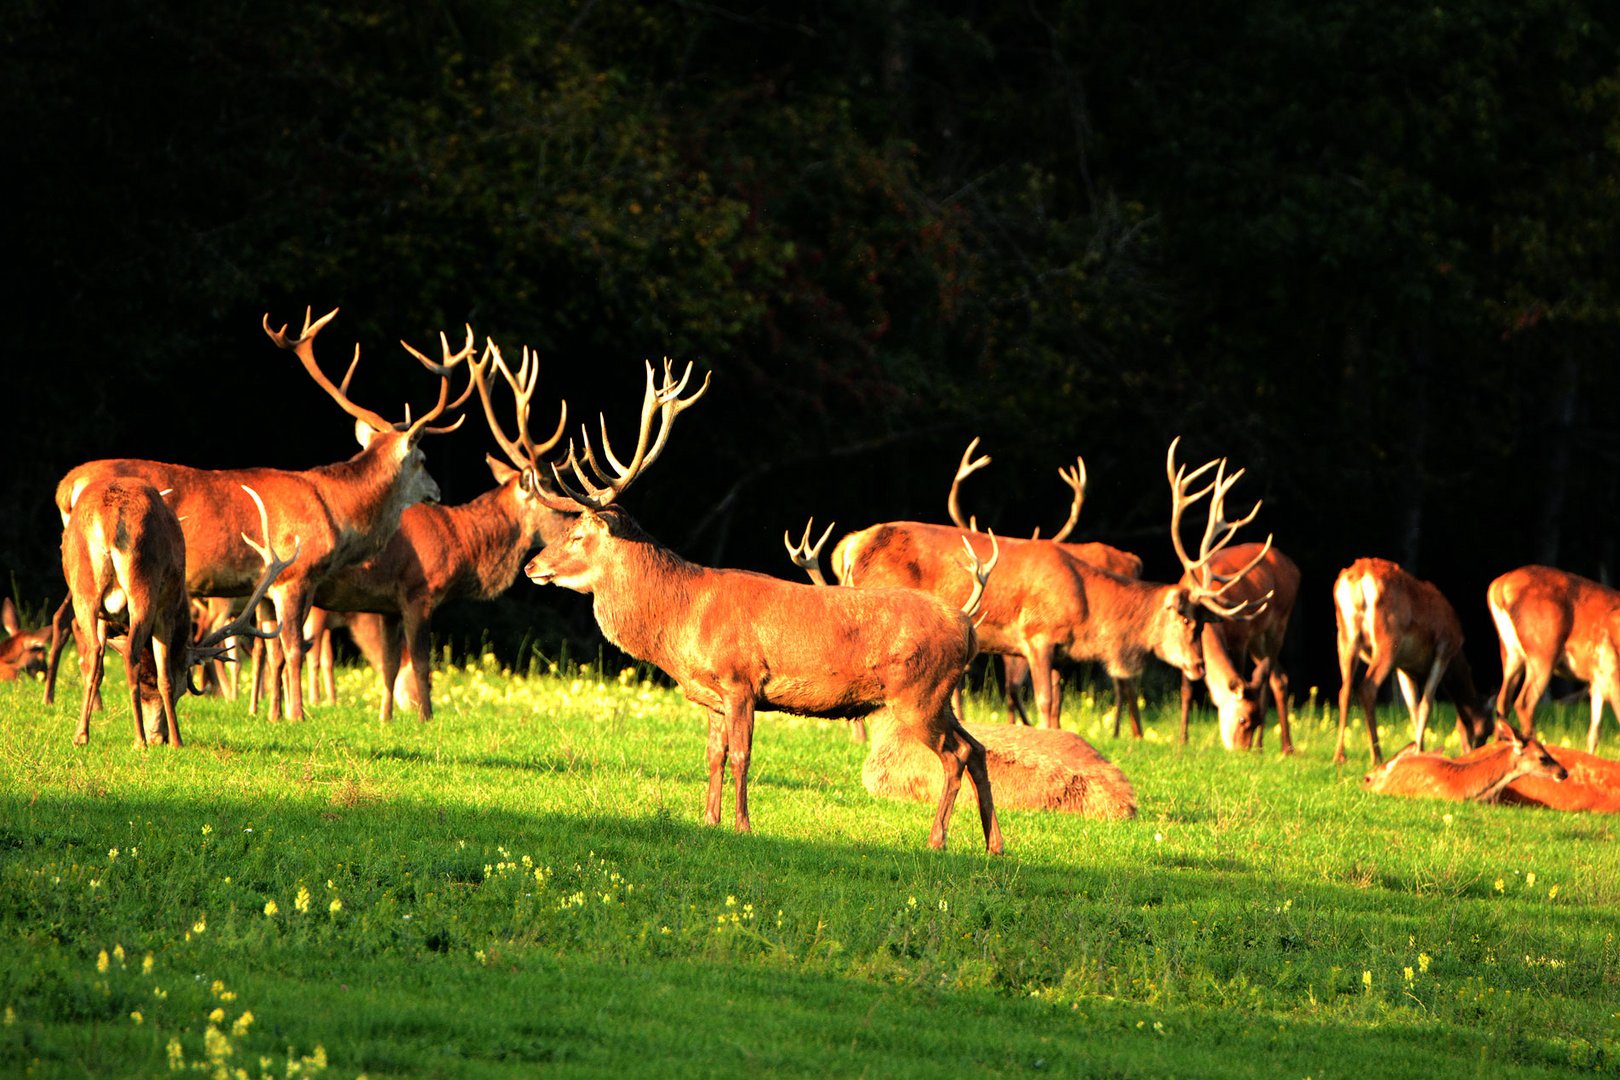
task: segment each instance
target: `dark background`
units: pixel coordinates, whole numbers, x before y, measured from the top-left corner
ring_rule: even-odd
[[[1251,0],[1207,7],[1147,2],[503,3],[115,3],[6,4],[2,85],[9,181],[6,387],[11,444],[0,492],[0,569],[33,611],[61,596],[53,486],[67,467],[96,456],[143,456],[203,466],[310,466],[352,454],[350,423],[258,328],[342,306],[319,344],[330,371],[363,344],[354,398],[390,416],[426,402],[431,384],[398,347],[470,324],[508,351],[537,347],[544,367],[534,426],[549,431],[558,397],[582,420],[603,408],[622,432],[638,404],[642,361],[668,355],[714,372],[710,398],[682,418],[666,456],[625,501],[653,532],[690,559],[792,575],[779,536],[811,515],[849,530],[891,518],[940,519],[957,456],[975,433],[997,460],[964,491],[973,513],[1005,534],[1056,526],[1068,503],[1055,469],[1084,454],[1092,482],[1078,534],[1137,550],[1157,578],[1173,577],[1163,453],[1178,432],[1190,461],[1224,454],[1249,471],[1236,496],[1265,498],[1262,523],[1305,571],[1291,652],[1296,686],[1335,687],[1330,592],[1333,575],[1359,555],[1389,556],[1440,585],[1460,611],[1484,689],[1498,671],[1482,594],[1492,576],[1535,560],[1605,579],[1615,563],[1620,198],[1620,41],[1614,5],[1593,0],[1489,0],[1453,6]],[[435,626],[457,645],[555,651],[566,633],[594,652],[582,598],[520,583],[499,604],[448,608]],[[486,489],[489,438],[476,414],[462,432],[427,444],[432,471],[452,503]]]

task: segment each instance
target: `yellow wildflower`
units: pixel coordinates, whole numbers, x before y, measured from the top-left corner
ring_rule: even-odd
[[[107,951],[104,949],[99,952],[96,964],[96,970],[101,973],[105,973],[108,969],[109,965],[109,959]]]
[[[207,927],[206,920],[206,915],[199,915],[199,918],[193,923],[192,932],[196,934],[201,934],[206,931]]]
[[[217,1007],[209,1013],[208,1018],[211,1023],[217,1024],[223,1021],[224,1017],[224,1011],[222,1007]]]
[[[296,895],[294,903],[297,911],[301,913],[306,913],[310,910],[311,896],[307,888],[301,884]]]
[[[154,966],[154,955],[149,951],[144,957],[142,963],[142,975],[150,975]]]
[[[1426,953],[1420,953],[1418,957],[1418,966],[1420,972],[1428,972],[1432,958]]]
[[[1414,969],[1410,966],[1406,966],[1403,970],[1404,979],[1409,984],[1413,983],[1415,976]]]
[[[118,962],[121,967],[125,966],[125,960],[126,954],[121,944],[115,944],[112,954],[112,958]]]
[[[1494,890],[1499,893],[1505,892],[1505,882],[1503,878],[1499,878],[1494,881]]]
[[[264,914],[268,917],[273,917],[277,915],[279,911],[279,907],[274,899],[270,899],[265,904],[263,910]]]
[[[143,1023],[144,1019],[143,1014],[138,1010],[134,1010],[129,1014],[132,1021],[137,1026]]]
[[[333,898],[329,905],[329,915],[336,916],[343,908],[343,904],[340,898]]]
[[[254,1021],[254,1017],[251,1011],[249,1010],[243,1012],[232,1025],[231,1032],[234,1036],[241,1037],[245,1035]]]

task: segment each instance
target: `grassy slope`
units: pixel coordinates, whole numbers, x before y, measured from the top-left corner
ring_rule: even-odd
[[[1545,1075],[1571,1068],[1620,1073],[1620,867],[1612,819],[1375,798],[1329,762],[1332,732],[1317,715],[1301,717],[1297,758],[1221,753],[1206,722],[1186,750],[1170,744],[1171,714],[1152,714],[1153,740],[1111,743],[1095,711],[1077,707],[1065,718],[1113,756],[1137,785],[1142,816],[1122,825],[1003,810],[1009,857],[986,858],[972,807],[959,806],[946,855],[926,850],[929,807],[873,800],[859,785],[861,752],[838,725],[766,716],[755,739],[752,837],[700,826],[704,727],[695,710],[664,690],[595,677],[510,679],[486,668],[442,677],[435,724],[374,724],[365,673],[344,674],[345,704],[300,725],[266,725],[221,702],[186,702],[187,751],[133,751],[121,703],[97,722],[89,749],[71,747],[72,705],[43,710],[33,684],[0,689],[0,1072],[145,1074],[163,1070],[172,1039],[187,1063],[283,1072],[321,1047],[337,1074],[499,1075],[536,1066],[569,1073],[936,1075],[944,1071],[1142,1076]],[[1578,713],[1551,726],[1567,738],[1583,725]]]

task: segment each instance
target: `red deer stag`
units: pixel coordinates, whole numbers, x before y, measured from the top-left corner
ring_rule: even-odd
[[[1533,735],[1522,735],[1504,722],[1497,722],[1498,740],[1455,760],[1438,753],[1418,751],[1413,743],[1364,776],[1362,786],[1373,793],[1463,801],[1496,802],[1508,786],[1522,777],[1536,776],[1561,781],[1567,777],[1567,771]]]
[[[174,493],[169,498],[186,534],[186,585],[193,596],[226,597],[250,593],[259,571],[235,539],[254,520],[254,508],[240,487],[250,485],[263,494],[269,510],[272,540],[285,550],[295,534],[302,539],[303,556],[269,591],[281,629],[278,649],[272,648],[269,711],[272,718],[282,714],[280,666],[283,655],[293,674],[286,682],[288,717],[303,719],[302,676],[305,648],[301,629],[314,592],[325,579],[348,564],[374,556],[397,529],[402,511],[412,503],[438,500],[438,486],[428,474],[419,442],[423,435],[453,430],[464,419],[442,427],[431,426],[448,411],[458,409],[471,393],[471,385],[454,403],[448,398],[453,369],[471,354],[474,341],[469,327],[465,348],[453,353],[441,333],[443,363],[434,363],[408,345],[404,347],[440,380],[438,402],[419,418],[396,424],[348,399],[348,386],[359,360],[359,345],[341,384],[334,384],[319,367],[312,348],[315,337],[336,314],[336,310],[311,323],[307,313],[303,329],[295,338],[263,321],[266,332],[278,346],[294,353],[311,379],[354,419],[361,451],[347,461],[302,471],[261,468],[212,470],[134,459],[97,460],[72,469],[57,486],[56,502],[65,522],[80,491],[95,479],[129,476]]]
[[[1217,710],[1220,739],[1227,750],[1245,749],[1262,744],[1265,727],[1268,688],[1279,715],[1280,753],[1294,753],[1288,715],[1288,679],[1280,664],[1280,654],[1298,592],[1300,574],[1296,563],[1274,548],[1233,588],[1232,600],[1256,600],[1269,595],[1270,601],[1252,618],[1206,623],[1202,630],[1206,688]],[[1260,545],[1242,544],[1217,552],[1207,565],[1217,574],[1234,573],[1256,555]],[[1180,742],[1187,743],[1192,681],[1182,674]],[[1242,669],[1249,659],[1255,663],[1252,674],[1245,676]],[[1183,584],[1198,584],[1189,577]]]
[[[564,537],[574,516],[554,509],[557,492],[545,490],[541,470],[544,457],[560,442],[566,423],[566,402],[553,436],[537,444],[528,433],[530,406],[538,381],[539,358],[525,347],[519,369],[514,374],[492,342],[470,368],[491,432],[507,460],[485,457],[498,487],[461,506],[419,505],[406,509],[397,533],[377,556],[331,575],[316,592],[315,604],[332,611],[373,613],[381,617],[382,721],[391,719],[403,645],[414,674],[414,699],[423,722],[432,718],[431,688],[430,617],[447,600],[462,597],[492,599],[511,586],[529,553]],[[516,435],[508,436],[498,418],[488,375],[492,365],[512,392],[516,406]],[[653,367],[648,364],[643,413],[650,418],[660,395],[668,396],[675,385],[666,361],[662,387],[655,387]],[[696,402],[703,389],[687,401]]]
[[[1394,670],[1413,722],[1417,749],[1422,752],[1429,717],[1437,688],[1444,682],[1457,708],[1459,734],[1466,747],[1480,746],[1493,729],[1484,714],[1462,646],[1464,638],[1454,609],[1435,586],[1410,574],[1394,563],[1380,558],[1362,558],[1340,573],[1334,585],[1338,656],[1341,675],[1338,736],[1333,762],[1343,763],[1350,697],[1357,689],[1369,737],[1369,752],[1374,765],[1382,760],[1375,718],[1376,694]],[[1357,680],[1358,663],[1364,668]]]
[[[1123,773],[1074,732],[1016,725],[964,725],[964,729],[985,747],[987,773],[1001,805],[1074,813],[1102,819],[1132,818],[1136,811],[1135,791]],[[928,748],[885,726],[873,741],[862,771],[863,785],[874,795],[923,801],[938,798],[942,786],[936,759]],[[807,525],[802,539],[796,545],[785,532],[783,539],[790,558],[818,585],[827,585],[818,554],[833,530],[830,526],[813,546],[809,539],[814,525]]]
[[[1523,730],[1533,732],[1535,710],[1553,675],[1564,675],[1589,685],[1591,717],[1587,740],[1587,752],[1596,752],[1605,702],[1620,715],[1620,592],[1578,575],[1549,567],[1530,565],[1509,572],[1490,582],[1486,598],[1500,641],[1503,681],[1496,700],[1497,716],[1505,716],[1510,702]]]
[[[22,628],[16,608],[11,598],[7,597],[0,604],[0,622],[7,636],[0,640],[0,682],[13,681],[24,675],[43,673],[46,669],[51,642],[50,627],[26,630]]]
[[[815,716],[880,718],[933,749],[945,770],[944,785],[930,837],[931,847],[942,847],[964,769],[974,778],[986,848],[998,854],[1003,848],[982,747],[965,732],[951,712],[950,697],[975,649],[973,626],[965,612],[914,590],[870,591],[815,588],[741,570],[713,569],[690,563],[653,541],[622,509],[611,504],[642,467],[649,415],[644,412],[640,445],[628,464],[620,467],[610,452],[611,477],[592,466],[603,486],[591,484],[573,460],[577,491],[553,468],[552,481],[582,511],[563,542],[546,546],[524,569],[530,580],[592,595],[597,623],[608,640],[631,655],[655,664],[677,682],[688,699],[709,711],[707,823],[719,824],[727,758],[735,784],[735,829],[750,831],[747,790],[755,710],[761,708]],[[660,446],[677,401],[662,394]],[[983,594],[982,576],[972,600]]]
[[[117,621],[128,627],[123,651],[137,746],[158,740],[178,748],[182,743],[175,700],[190,686],[189,668],[219,655],[218,643],[236,634],[264,633],[248,627],[249,618],[225,625],[194,644],[191,609],[186,587],[185,541],[180,521],[156,490],[138,479],[113,477],[93,481],[81,490],[63,532],[62,558],[75,620],[85,642],[79,657],[85,676],[83,703],[74,744],[89,742],[89,723],[102,677],[109,622]],[[251,599],[255,604],[295,559],[277,560],[269,546],[269,529],[262,500],[252,488],[243,489],[257,507],[266,546],[261,547],[245,533],[240,538],[261,558],[262,570]]]
[[[1059,467],[1058,475],[1073,492],[1068,519],[1051,538],[1067,553],[1089,564],[1127,578],[1140,579],[1143,564],[1139,556],[1100,542],[1064,543],[1077,523],[1085,499],[1087,472],[1083,458],[1077,455],[1076,466],[1068,470]],[[1020,656],[1003,654],[1000,658],[1009,723],[1030,722],[1021,698],[1021,688],[1029,682],[1029,666]],[[960,528],[978,532],[976,517],[970,516],[964,521],[960,503],[959,487],[965,478],[992,461],[990,455],[972,456],[980,441],[976,436],[965,450],[951,485],[947,506],[950,519]],[[1114,680],[1116,704],[1135,697],[1134,681]],[[1040,531],[1038,527],[1032,538],[1039,539]]]
[[[1061,683],[1052,675],[1055,660],[1101,661],[1114,679],[1135,679],[1153,655],[1196,678],[1204,676],[1198,629],[1202,619],[1246,617],[1260,608],[1258,602],[1225,603],[1239,573],[1196,588],[1129,580],[1073,557],[1052,541],[1006,540],[995,578],[986,589],[978,630],[980,648],[985,652],[1020,656],[1031,666],[1037,710],[1048,728],[1060,727]],[[845,586],[917,588],[948,600],[961,592],[951,576],[953,546],[967,539],[982,558],[986,540],[971,530],[912,522],[880,524],[843,537],[833,552],[834,573]],[[1186,571],[1195,572],[1259,512],[1260,504],[1235,523],[1224,519],[1224,499],[1243,471],[1227,475],[1224,461],[1211,461],[1189,475],[1174,463],[1175,441],[1166,458],[1172,495],[1171,524],[1175,549]],[[1182,514],[1206,495],[1210,495],[1209,519],[1196,561],[1187,554],[1179,535]],[[1134,734],[1142,736],[1134,693],[1128,700]],[[1188,489],[1210,469],[1217,469],[1215,479],[1194,493]]]

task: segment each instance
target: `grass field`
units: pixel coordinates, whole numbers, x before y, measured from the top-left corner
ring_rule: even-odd
[[[1620,861],[1612,818],[1378,798],[1359,789],[1364,756],[1342,770],[1330,764],[1333,730],[1319,707],[1301,703],[1295,758],[1221,752],[1207,716],[1187,748],[1174,745],[1174,709],[1149,705],[1146,742],[1111,741],[1099,708],[1076,699],[1064,719],[1117,761],[1137,786],[1140,817],[1121,824],[1002,809],[1008,856],[986,857],[969,798],[960,800],[946,854],[925,848],[931,807],[875,800],[860,785],[862,751],[838,724],[766,715],[755,736],[752,836],[701,826],[705,725],[695,708],[632,672],[507,675],[490,658],[439,676],[434,723],[376,724],[370,673],[342,672],[343,706],[318,708],[304,724],[265,724],[229,703],[191,698],[181,708],[187,749],[136,751],[116,669],[89,748],[73,748],[77,676],[53,711],[42,708],[36,683],[0,687],[0,1073],[47,1075],[395,1075],[937,1076],[942,1075],[1373,1077],[1620,1075]],[[1550,739],[1578,742],[1585,707],[1545,722]],[[1389,713],[1385,746],[1403,745],[1404,714]],[[1612,726],[1600,752],[1620,757]],[[969,718],[998,715],[978,700]]]

